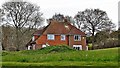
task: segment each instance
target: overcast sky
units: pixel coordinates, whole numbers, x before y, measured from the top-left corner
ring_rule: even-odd
[[[43,12],[44,16],[44,18],[49,19],[47,18],[51,18],[55,13],[60,13],[66,15],[68,15],[74,17],[75,13],[76,15],[78,11],[84,11],[86,8],[91,9],[89,8],[95,9],[93,8],[98,8],[107,12],[108,16],[112,21],[114,23],[118,26],[118,4],[119,0],[22,0],[25,1],[30,2],[39,6],[40,6],[41,12]],[[1,5],[5,2],[10,0],[3,0],[5,1],[0,1],[0,5]]]

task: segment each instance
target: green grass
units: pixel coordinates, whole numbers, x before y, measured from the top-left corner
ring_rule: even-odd
[[[62,46],[56,46],[58,47],[52,46],[54,47],[49,47],[42,49],[36,50],[24,51],[14,52],[10,52],[4,51],[2,55],[2,59],[3,61],[2,65],[5,66],[20,66],[18,65],[23,66],[30,66],[28,65],[37,66],[57,66],[55,65],[60,66],[117,66],[118,64],[118,48],[113,48],[103,49],[95,50],[83,51],[79,51],[72,49],[68,47]]]
[[[23,63],[19,62],[5,62],[1,63],[3,64],[4,67],[4,65],[9,66],[15,66],[13,65],[19,66],[102,66],[100,65],[104,66],[115,66],[119,65],[115,62],[103,62],[105,63],[101,62],[89,62],[81,61],[83,62],[79,61],[53,61],[51,62],[43,62],[35,63],[31,62],[33,63],[29,63],[21,62]],[[96,64],[97,64],[98,65],[96,65]],[[111,64],[112,64],[113,65],[111,65]]]

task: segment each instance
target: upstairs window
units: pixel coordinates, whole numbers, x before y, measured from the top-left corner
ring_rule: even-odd
[[[81,40],[81,36],[79,35],[74,35],[74,41],[80,41]]]
[[[61,35],[61,40],[65,40],[65,35]]]
[[[48,40],[54,40],[55,39],[54,34],[48,34],[47,37]]]

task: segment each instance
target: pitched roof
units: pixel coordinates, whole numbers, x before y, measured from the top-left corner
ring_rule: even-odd
[[[74,26],[72,25],[68,22],[60,22],[53,20],[52,20],[48,26],[43,29],[39,30],[34,33],[34,35],[47,34],[64,34],[68,35],[69,34],[70,35],[79,34],[83,36],[85,36],[85,33],[78,29]]]
[[[48,26],[46,26],[46,27],[38,30],[33,33],[33,35],[39,35],[43,34],[43,33],[46,29]]]

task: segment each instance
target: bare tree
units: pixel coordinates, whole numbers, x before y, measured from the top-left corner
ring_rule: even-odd
[[[3,20],[5,22],[13,25],[15,29],[15,31],[16,35],[15,33],[16,44],[15,44],[17,48],[18,51],[19,49],[19,48],[21,41],[25,40],[22,38],[25,34],[25,33],[29,31],[33,28],[37,28],[39,24],[39,27],[42,23],[44,19],[42,17],[43,14],[40,12],[40,10],[39,6],[37,6],[33,4],[27,2],[23,2],[21,1],[19,2],[7,2],[2,5],[2,7],[5,12],[5,16]]]
[[[67,20],[68,21],[73,25],[75,26],[75,22],[73,17],[71,16],[65,16],[65,17]]]
[[[1,8],[0,11],[0,50],[2,50],[2,44],[1,46],[2,38],[2,29],[1,25],[2,21],[2,18],[4,14],[4,12]]]
[[[9,24],[5,24],[3,25],[2,26],[2,34],[3,32],[2,39],[2,44],[3,50],[9,50],[10,47],[13,47],[14,41],[16,39],[13,38],[15,34],[15,32],[13,28],[13,26],[12,28]],[[15,49],[14,48],[14,50],[15,50]]]
[[[89,34],[93,37],[92,42],[93,46],[94,44],[94,37],[95,33],[97,33],[99,31],[108,29],[106,30],[110,30],[115,27],[115,26],[108,17],[106,12],[98,9],[86,9],[85,11],[79,12],[75,15],[75,20],[78,27],[79,28],[81,29],[88,34]]]
[[[56,14],[52,16],[52,19],[56,20],[60,22],[65,22],[65,18],[67,22],[68,21],[70,24],[75,25],[75,22],[73,17],[71,16],[67,16],[69,15],[65,16],[62,14]]]
[[[3,9],[0,9],[0,24],[1,24],[3,17],[5,14]]]

